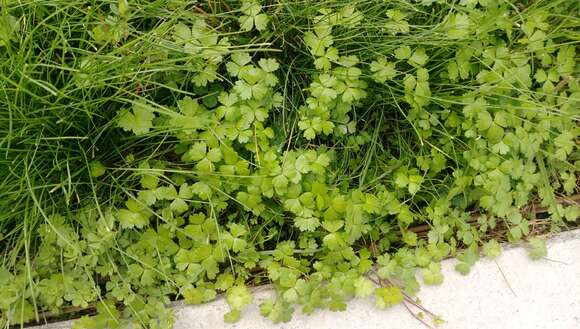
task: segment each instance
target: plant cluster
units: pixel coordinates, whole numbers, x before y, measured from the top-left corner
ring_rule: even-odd
[[[2,177],[0,228],[0,328],[40,320],[44,314],[59,315],[66,307],[97,308],[97,315],[76,320],[73,328],[171,328],[174,321],[169,303],[179,298],[190,304],[207,303],[223,292],[230,307],[223,320],[235,323],[252,300],[251,286],[271,282],[276,296],[259,304],[261,313],[276,323],[290,320],[295,307],[308,314],[318,309],[345,310],[349,298],[374,296],[378,308],[413,302],[422,282],[429,285],[442,283],[441,259],[457,256],[456,270],[465,275],[480,256],[498,257],[501,241],[527,241],[532,259],[546,256],[546,244],[533,233],[561,230],[576,223],[579,216],[578,193],[580,94],[576,56],[578,19],[572,15],[575,1],[420,0],[414,1],[196,1],[174,0],[142,1],[46,1],[0,1],[0,79],[3,93],[0,127],[7,136],[0,139]],[[539,207],[546,218],[536,216]]]

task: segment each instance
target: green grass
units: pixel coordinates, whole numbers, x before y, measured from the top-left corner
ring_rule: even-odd
[[[265,30],[241,31],[238,19],[244,15],[239,1],[130,1],[127,13],[119,12],[120,1],[0,1],[0,283],[8,286],[0,295],[0,327],[44,320],[45,311],[57,314],[67,307],[98,307],[97,320],[81,319],[78,328],[123,326],[129,323],[155,328],[170,328],[171,316],[165,308],[170,299],[183,298],[192,304],[210,300],[225,291],[232,310],[224,319],[234,321],[247,303],[246,286],[272,282],[279,291],[278,300],[262,304],[262,312],[275,322],[285,321],[294,303],[308,312],[320,307],[341,310],[346,299],[366,294],[371,263],[385,282],[397,282],[394,290],[414,294],[418,288],[415,269],[428,268],[446,255],[462,255],[462,272],[468,271],[476,248],[494,236],[517,243],[527,240],[527,236],[577,225],[578,204],[567,198],[578,193],[580,93],[576,58],[565,61],[564,49],[578,50],[578,4],[573,1],[436,1],[432,4],[410,1],[264,1],[260,12],[271,17]],[[335,19],[349,5],[364,17],[358,24],[337,23],[332,29],[333,46],[341,56],[355,56],[366,97],[353,102],[344,114],[337,104],[308,110],[316,79],[326,73],[341,81],[341,72],[316,68],[306,35],[320,27],[315,20]],[[217,96],[222,91],[234,94],[237,78],[223,64],[246,51],[254,57],[249,64],[259,68],[259,59],[274,58],[281,66],[275,73],[279,82],[260,98],[235,103],[246,107],[280,92],[280,106],[260,105],[266,113],[263,122],[252,119],[246,143],[224,131],[232,124],[227,117],[215,119]],[[211,72],[212,58],[189,50],[175,35],[176,25],[195,26],[202,20],[207,23],[210,37],[231,43],[227,47],[203,44],[202,50],[221,52],[215,80],[205,87],[196,85],[196,79]],[[308,161],[301,163],[301,178],[279,189],[270,183],[285,172],[287,164],[308,153],[329,158],[317,173]],[[143,135],[121,130],[119,114],[141,106],[154,117]],[[195,112],[194,130],[175,121],[187,96],[209,109]],[[299,125],[306,118],[324,119],[327,114],[336,128],[329,135],[320,131],[311,139]],[[159,186],[180,189],[196,186],[182,213],[174,209],[172,193],[146,181],[159,178]],[[217,156],[206,173],[200,161],[181,156],[200,142]],[[372,67],[380,57],[395,65],[396,75],[381,83],[374,78]],[[465,77],[450,78],[450,65],[461,51],[471,52]],[[396,55],[404,47],[427,50],[428,62],[419,65]],[[526,28],[543,33],[546,43],[530,47]],[[421,99],[414,83],[427,72],[429,94]],[[549,218],[543,222],[525,209],[530,204],[545,208]],[[472,25],[454,30],[449,21],[467,16]],[[242,169],[233,165],[222,158],[227,150],[234,152]],[[142,227],[138,217],[122,218],[119,212],[148,215]],[[399,297],[382,295],[376,304],[383,307]],[[540,79],[540,70],[556,72],[551,82]],[[469,109],[479,98],[488,102],[484,110]],[[431,230],[418,237],[412,228],[425,225]],[[90,172],[97,162],[106,168],[101,176]],[[156,198],[148,205],[139,192],[151,192]],[[541,242],[534,240],[534,257],[542,256]],[[346,65],[343,58],[330,62],[333,69]],[[139,165],[147,160],[151,169]]]

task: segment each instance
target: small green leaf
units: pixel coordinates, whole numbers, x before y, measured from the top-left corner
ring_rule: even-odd
[[[241,10],[245,15],[239,17],[240,27],[241,31],[250,31],[254,27],[259,31],[265,30],[270,19],[267,14],[261,13],[261,6],[257,2],[253,1],[244,1]]]
[[[470,21],[468,15],[462,13],[453,14],[449,15],[448,20],[446,25],[448,28],[447,34],[450,39],[460,39],[466,37],[469,33]]]
[[[395,286],[390,286],[388,287],[383,287],[375,289],[375,294],[376,298],[375,303],[378,308],[382,309],[393,306],[400,303],[405,299],[402,293],[400,288]]]
[[[279,67],[279,65],[278,63],[275,59],[271,58],[267,58],[269,59],[262,58],[258,63],[261,68],[265,71],[268,72],[272,72],[276,71]]]
[[[215,288],[223,291],[227,290],[231,287],[233,286],[235,278],[234,277],[231,273],[223,273],[219,275],[218,276],[215,284]]]
[[[224,314],[224,322],[227,323],[235,323],[239,321],[241,313],[239,310],[231,310],[231,311]]]
[[[477,244],[472,244],[469,248],[457,256],[458,263],[456,264],[455,269],[460,273],[464,275],[468,274],[471,268],[476,262],[479,258],[479,252]]]
[[[199,304],[213,300],[216,296],[215,290],[202,287],[197,287],[195,288],[188,288],[183,292],[183,296],[186,303],[191,304]]]
[[[433,263],[429,264],[428,268],[422,270],[422,274],[425,284],[430,285],[438,285],[442,283],[443,281],[443,276],[441,272],[441,264],[439,263]]]
[[[155,195],[158,201],[159,200],[174,200],[178,197],[178,193],[174,185],[167,185],[169,186],[164,186],[158,187],[155,191]]]
[[[252,302],[252,296],[248,288],[244,285],[238,285],[231,287],[228,291],[226,295],[226,299],[231,309],[240,311],[244,309],[248,305]]]
[[[313,217],[297,217],[294,222],[295,226],[299,228],[302,232],[307,231],[311,232],[315,231],[316,228],[320,226],[320,222],[317,218]]]
[[[153,111],[143,105],[135,104],[131,111],[127,109],[123,110],[119,113],[117,123],[119,127],[126,131],[132,131],[136,135],[141,135],[146,133],[150,131],[153,126],[152,120],[156,117]]]
[[[389,63],[384,57],[380,57],[375,61],[371,62],[370,67],[371,72],[373,72],[372,76],[375,81],[380,83],[384,83],[388,80],[393,79],[397,74],[394,63]]]
[[[411,56],[411,52],[412,52],[411,48],[408,46],[402,46],[394,50],[395,57],[400,60],[407,59]]]
[[[563,216],[567,221],[572,222],[576,221],[580,216],[580,206],[576,205],[570,205],[564,209],[564,213]]]
[[[272,184],[276,190],[276,191],[279,195],[283,195],[286,193],[289,182],[285,175],[278,175],[272,179]]]
[[[138,228],[142,228],[148,224],[148,218],[141,213],[131,211],[127,209],[122,209],[118,211],[117,217],[120,223],[122,228],[129,228],[129,229],[134,227]]]
[[[98,160],[94,160],[89,164],[90,172],[91,177],[97,178],[105,174],[106,170],[105,166],[99,161]]]
[[[174,200],[173,200],[171,204],[170,205],[170,209],[176,213],[177,214],[181,214],[185,212],[189,209],[189,207],[186,201],[182,199],[178,198]]]
[[[546,256],[547,254],[547,249],[545,240],[541,239],[537,237],[532,237],[528,242],[528,253],[530,257],[534,260],[538,260]]]
[[[412,55],[408,61],[408,63],[412,65],[421,67],[425,65],[429,59],[424,48],[419,48],[414,51]]]
[[[491,259],[494,259],[498,257],[501,253],[502,249],[501,250],[501,245],[494,239],[491,240],[483,244],[482,251],[485,256]]]
[[[254,22],[255,26],[258,31],[262,31],[266,29],[267,25],[270,20],[269,16],[265,14],[261,13],[263,14],[259,14],[254,17]]]
[[[295,288],[290,288],[283,293],[283,297],[286,302],[290,303],[294,303],[298,300],[299,296]]]
[[[354,283],[355,291],[355,295],[358,297],[364,298],[369,296],[374,292],[375,288],[375,286],[372,281],[371,281],[367,278],[363,276],[358,278],[357,278]]]
[[[12,40],[14,39],[16,34],[20,31],[20,25],[18,20],[15,16],[7,15],[5,9],[0,16],[0,47],[5,46]]]
[[[118,0],[118,9],[119,15],[124,16],[126,16],[129,12],[129,7],[128,0]]]

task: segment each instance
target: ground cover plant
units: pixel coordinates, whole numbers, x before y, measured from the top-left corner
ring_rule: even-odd
[[[231,309],[223,319],[235,323],[252,300],[251,286],[272,283],[277,296],[260,304],[262,314],[275,322],[290,321],[293,311],[311,313],[319,309],[343,311],[349,298],[374,296],[378,308],[411,303],[435,323],[439,320],[414,300],[421,284],[439,284],[444,280],[439,262],[448,255],[458,257],[457,271],[466,274],[481,255],[498,257],[501,242],[527,243],[532,258],[544,258],[547,249],[537,233],[556,232],[576,225],[580,212],[578,193],[580,94],[576,57],[580,26],[577,1],[424,0],[222,1],[161,0],[153,1],[0,0],[0,328],[53,319],[68,310],[96,309],[96,316],[79,318],[74,328],[171,328],[174,320],[168,303],[180,299],[192,304],[207,303],[223,292]]]

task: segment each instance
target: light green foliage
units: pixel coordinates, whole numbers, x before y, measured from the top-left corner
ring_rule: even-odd
[[[535,260],[541,259],[547,255],[547,251],[546,244],[545,240],[541,239],[537,237],[534,237],[529,240],[528,251],[528,253],[531,258]]]
[[[429,58],[430,57],[426,54],[426,50],[423,48],[419,48],[415,50],[414,50],[411,56],[408,61],[408,63],[414,66],[418,66],[420,67],[424,66],[427,62]]]
[[[227,302],[231,309],[230,313],[226,313],[224,316],[225,321],[230,323],[235,322],[239,319],[240,313],[247,305],[251,303],[252,297],[250,292],[246,286],[240,285],[231,287],[227,292],[226,297]]]
[[[573,222],[580,218],[580,206],[576,205],[572,205],[574,206],[569,206],[565,208],[564,209],[564,213],[563,215],[565,219],[571,222]]]
[[[4,11],[0,17],[0,47],[5,46],[12,40],[16,39],[16,34],[19,32],[20,26],[18,19],[16,17],[6,14]]]
[[[239,17],[240,29],[244,31],[250,31],[254,27],[259,31],[265,30],[269,21],[269,17],[265,14],[261,12],[261,6],[255,1],[244,1],[241,10],[244,15]]]
[[[536,224],[535,210],[547,211],[549,227],[553,232],[577,223],[580,212],[576,196],[579,158],[578,127],[580,88],[574,36],[579,24],[571,18],[571,1],[539,1],[525,8],[508,1],[421,1],[410,4],[394,1],[238,1],[169,1],[161,8],[157,2],[118,0],[87,5],[75,0],[60,7],[50,1],[7,3],[0,15],[0,79],[5,86],[0,102],[0,172],[5,173],[0,189],[0,246],[6,251],[0,273],[0,327],[18,326],[35,318],[35,311],[59,313],[63,308],[96,305],[98,316],[78,319],[77,328],[171,328],[174,321],[169,305],[173,297],[194,305],[211,301],[223,294],[230,307],[223,320],[236,323],[252,300],[251,286],[271,283],[276,295],[260,304],[260,313],[275,323],[290,321],[295,309],[309,315],[319,309],[343,311],[351,298],[374,298],[378,308],[388,308],[416,295],[422,285],[442,284],[441,259],[457,256],[456,270],[466,275],[482,254],[493,260],[502,252],[498,240],[527,241],[531,258],[546,257],[545,241],[528,236],[548,226]]]
[[[498,257],[501,253],[502,249],[501,250],[501,245],[495,240],[491,240],[484,243],[482,249],[482,253],[487,257],[491,259],[494,259]]]
[[[89,165],[90,171],[90,175],[95,178],[99,177],[105,174],[106,170],[105,166],[99,161],[97,159],[96,161],[92,161]]]
[[[446,22],[446,26],[448,29],[447,34],[449,38],[454,39],[459,39],[464,38],[469,35],[470,23],[470,19],[468,15],[463,13],[456,14],[450,14]]]
[[[383,57],[379,57],[377,61],[371,62],[370,67],[371,72],[373,72],[373,78],[376,82],[380,83],[384,83],[388,80],[394,78],[397,74],[394,63],[390,63]]]
[[[425,284],[432,285],[437,285],[442,283],[443,281],[443,276],[441,272],[441,264],[439,263],[430,263],[427,269],[422,270],[423,279],[425,283]]]
[[[407,188],[410,194],[414,194],[420,189],[420,185],[423,180],[423,176],[419,175],[417,169],[407,170],[407,168],[402,167],[402,168],[398,170],[395,174],[395,186],[402,188]]]
[[[118,4],[117,6],[119,15],[124,16],[128,15],[130,11],[130,6],[128,0],[118,0]]]
[[[359,277],[354,283],[355,290],[355,294],[357,297],[361,297],[363,298],[369,296],[374,292],[375,288],[374,284],[369,279],[364,277]]]
[[[375,290],[376,300],[375,304],[378,308],[382,309],[393,306],[402,302],[404,298],[400,288],[394,286],[385,287],[379,288]]]
[[[290,322],[293,310],[289,304],[283,301],[278,301],[274,302],[270,300],[267,300],[260,305],[260,311],[263,316],[268,317],[273,323]]]
[[[460,273],[464,275],[468,274],[471,268],[479,258],[479,251],[476,244],[474,244],[470,247],[457,256],[458,263],[456,264],[455,269]]]
[[[124,18],[112,15],[108,15],[105,19],[98,23],[93,27],[91,31],[91,35],[95,42],[101,44],[105,44],[110,43],[117,44],[121,42],[127,36],[128,32],[128,26]],[[118,9],[123,10],[127,10],[123,5]],[[126,12],[121,13],[121,11],[118,12],[122,16],[126,15]]]
[[[148,223],[147,216],[140,211],[134,211],[127,209],[120,209],[117,215],[118,220],[119,218],[120,225],[124,228],[142,228]]]
[[[397,9],[390,9],[385,12],[389,20],[385,25],[385,29],[390,33],[394,35],[400,34],[404,34],[409,33],[410,29],[409,24],[407,20],[407,15],[403,12]]]
[[[148,132],[153,126],[152,122],[155,117],[155,115],[153,111],[144,105],[135,104],[131,110],[126,109],[120,112],[118,120],[118,125],[126,131],[130,131],[138,135],[144,134]]]

